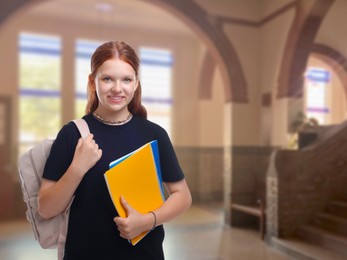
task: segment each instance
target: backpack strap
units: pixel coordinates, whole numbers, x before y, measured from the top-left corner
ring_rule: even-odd
[[[87,122],[84,119],[80,118],[81,119],[76,119],[72,121],[76,124],[76,125],[80,133],[82,138],[84,139],[90,132]]]
[[[62,214],[62,221],[61,223],[57,246],[58,260],[63,260],[64,255],[65,243],[68,225],[68,220],[70,207],[74,198],[75,197],[73,197],[67,208]],[[90,132],[87,122],[83,119],[75,119],[73,121],[77,127],[80,133],[82,138],[84,139]]]

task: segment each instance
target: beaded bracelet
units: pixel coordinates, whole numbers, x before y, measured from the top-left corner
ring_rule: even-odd
[[[151,230],[151,231],[155,229],[157,220],[156,215],[153,211],[149,211],[149,213],[152,213],[154,217],[154,224]]]

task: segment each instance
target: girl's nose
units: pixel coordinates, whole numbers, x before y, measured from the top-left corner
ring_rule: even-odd
[[[112,91],[117,92],[121,91],[121,82],[118,80],[116,80],[113,85],[112,90]]]

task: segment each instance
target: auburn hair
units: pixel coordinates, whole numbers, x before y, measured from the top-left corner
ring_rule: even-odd
[[[133,48],[124,42],[120,41],[111,41],[103,44],[98,47],[93,54],[91,58],[91,74],[89,75],[87,89],[87,103],[85,111],[86,115],[92,113],[97,109],[98,105],[98,99],[96,91],[95,82],[97,71],[102,64],[106,61],[110,59],[115,58],[119,59],[129,64],[134,69],[138,84],[137,88],[131,101],[128,105],[128,110],[134,115],[142,117],[147,118],[147,113],[146,109],[143,105],[141,99],[141,84],[138,75],[140,62],[138,57],[136,53]]]

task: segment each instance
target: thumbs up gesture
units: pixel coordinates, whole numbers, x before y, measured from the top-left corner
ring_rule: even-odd
[[[143,232],[151,229],[153,225],[153,218],[152,214],[144,214],[140,213],[133,208],[131,206],[125,199],[122,195],[120,199],[122,205],[127,213],[127,217],[125,218],[119,217],[115,217],[114,220],[120,233],[120,236],[125,239],[132,239],[137,236]]]

